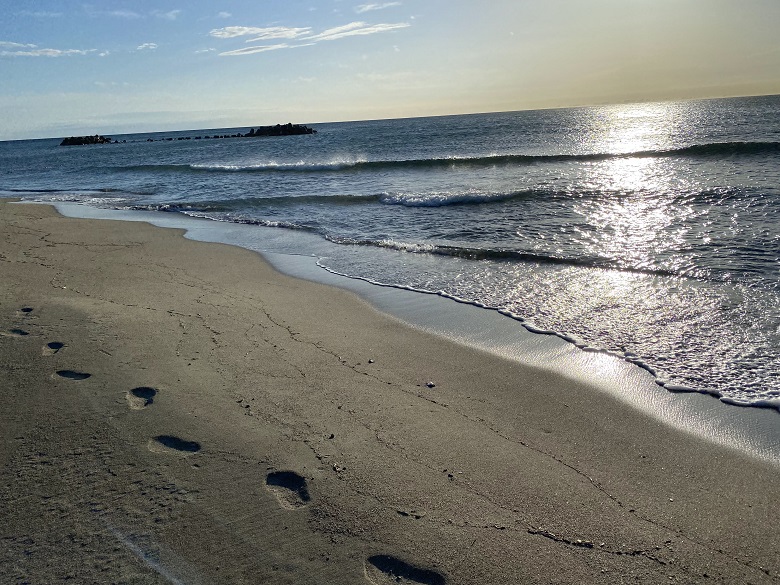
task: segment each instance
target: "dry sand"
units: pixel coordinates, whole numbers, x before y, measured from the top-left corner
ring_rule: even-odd
[[[185,240],[179,232],[137,223],[65,219],[49,207],[0,203],[0,583],[301,583],[322,584],[449,583],[775,583],[780,581],[777,468],[667,427],[594,388],[429,336],[379,313],[350,293],[282,276],[251,251]]]

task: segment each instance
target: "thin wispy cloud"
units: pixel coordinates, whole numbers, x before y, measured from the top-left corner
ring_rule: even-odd
[[[9,48],[34,48],[37,46],[34,44],[26,44],[14,42],[6,41],[0,41],[0,47]]]
[[[245,42],[255,42],[260,40],[283,39],[294,39],[309,33],[312,29],[309,27],[302,28],[282,27],[255,27],[229,26],[210,31],[209,35],[216,38],[227,39],[245,36],[252,36],[253,38]]]
[[[88,9],[88,14],[91,16],[107,16],[126,19],[133,20],[142,18],[141,14],[132,11],[126,10],[102,11],[96,11]]]
[[[127,19],[137,19],[142,17],[141,15],[132,11],[122,10],[118,10],[116,11],[112,11],[107,13],[108,15]]]
[[[372,11],[380,10],[392,7],[400,6],[402,2],[385,2],[387,3],[375,4],[364,4],[354,7],[355,12],[359,14]]]
[[[151,12],[155,17],[172,21],[177,19],[177,18],[183,11],[178,9],[176,10],[172,10],[168,12],[156,11]]]
[[[290,45],[284,44],[275,44],[277,45],[255,46],[220,53],[220,56],[230,56],[247,55],[271,51],[289,48],[291,48]]]
[[[233,39],[247,37],[246,43],[251,43],[277,39],[284,39],[296,42],[270,45],[258,45],[219,53],[220,56],[238,56],[255,54],[275,50],[308,46],[321,42],[338,40],[346,37],[371,35],[410,27],[410,23],[398,23],[368,24],[360,21],[334,27],[312,35],[312,27],[255,27],[233,26],[220,28],[210,31],[209,36],[220,39]]]
[[[22,16],[26,16],[36,18],[58,18],[63,16],[63,13],[58,12],[40,11],[29,11],[25,10],[17,13]]]
[[[121,19],[134,20],[145,19],[151,17],[172,21],[176,20],[184,11],[180,9],[177,9],[168,11],[156,10],[146,13],[141,13],[130,10],[108,10],[98,9],[90,5],[84,5],[83,8],[87,15],[93,18],[102,17],[123,18]]]
[[[155,43],[142,43],[144,44],[138,46],[136,50],[141,51],[150,50],[154,50],[158,48],[158,45]]]
[[[308,40],[321,41],[330,41],[352,36],[363,36],[405,28],[411,26],[407,23],[383,24],[369,25],[363,22],[354,22],[342,26],[329,29],[316,35],[304,38]]]
[[[217,14],[217,18],[226,19],[232,17],[232,14],[228,12],[222,11]]]
[[[311,29],[296,29],[302,32],[292,33],[291,32],[289,36],[285,35],[270,33],[262,34],[252,38],[245,41],[248,43],[253,42],[257,42],[274,39],[291,39],[289,40],[300,38],[304,35],[309,33]]]
[[[0,56],[7,57],[61,57],[79,55],[86,55],[97,51],[95,49],[84,50],[70,49],[63,50],[59,49],[43,48],[33,48],[35,49],[11,51],[0,51]]]
[[[337,35],[349,34],[357,29],[365,27],[367,25],[362,22],[353,22],[348,24],[328,29],[322,32],[306,38],[312,40],[329,40],[332,38],[341,38]]]
[[[0,56],[5,57],[59,57],[79,55],[85,55],[96,52],[96,49],[90,49],[86,50],[78,49],[63,49],[41,48],[34,44],[13,42],[11,41],[0,41],[0,49],[7,49],[0,51]]]

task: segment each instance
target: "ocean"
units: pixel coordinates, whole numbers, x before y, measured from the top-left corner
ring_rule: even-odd
[[[250,127],[111,136],[120,144],[59,147],[60,139],[0,142],[0,196],[47,202],[76,202],[99,208],[171,213],[254,227],[260,241],[268,233],[269,252],[316,257],[320,269],[374,283],[435,294],[492,310],[531,332],[559,337],[587,352],[606,352],[646,370],[667,391],[707,393],[731,405],[780,408],[780,96],[622,105],[406,119],[313,124],[313,135],[213,139],[206,136],[246,133]]]

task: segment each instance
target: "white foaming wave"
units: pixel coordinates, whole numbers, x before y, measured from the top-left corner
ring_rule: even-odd
[[[50,191],[4,191],[0,190],[0,197],[11,197],[27,199],[39,202],[64,203],[80,203],[100,207],[113,206],[130,200],[118,194],[115,196],[106,196],[106,191],[96,190],[69,190],[56,192]]]
[[[260,163],[248,164],[195,163],[190,165],[191,169],[210,171],[241,172],[280,171],[319,171],[338,170],[353,167],[368,162],[367,159],[357,158],[355,159],[334,159],[329,161],[317,162],[302,160],[291,162],[281,162],[273,160]]]
[[[184,215],[195,218],[211,220],[213,221],[253,225],[263,227],[311,231],[306,226],[292,222],[279,220],[256,219],[240,215],[236,215],[221,213],[215,213],[184,209],[179,211]]]
[[[767,392],[765,398],[744,398],[720,397],[721,402],[722,402],[736,406],[749,407],[770,408],[780,411],[780,396],[773,392]]]
[[[501,201],[515,197],[514,193],[485,193],[481,191],[471,190],[463,192],[439,192],[407,193],[403,192],[382,194],[379,202],[390,205],[400,205],[410,207],[439,207],[460,204],[475,204]]]
[[[398,241],[391,239],[385,239],[379,241],[377,245],[383,248],[406,252],[421,253],[431,253],[436,250],[436,246],[432,244],[413,243],[409,242]]]

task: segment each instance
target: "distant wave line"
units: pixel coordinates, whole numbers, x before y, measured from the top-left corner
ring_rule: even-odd
[[[679,157],[686,158],[729,156],[746,156],[780,154],[780,142],[720,142],[694,145],[678,148],[637,151],[621,153],[571,153],[549,154],[494,154],[483,156],[458,156],[418,159],[353,160],[278,162],[272,161],[254,164],[202,163],[183,164],[135,165],[115,167],[115,170],[153,172],[254,173],[293,172],[307,173],[398,168],[431,168],[508,165],[538,164],[573,161],[594,162],[614,159]]]

